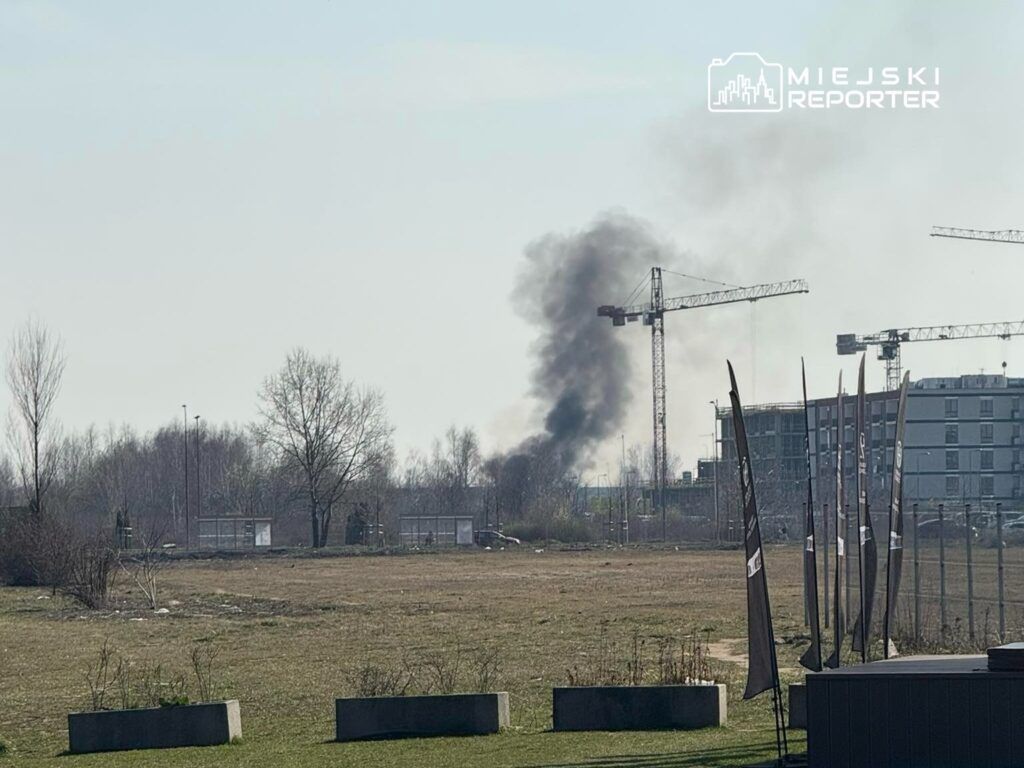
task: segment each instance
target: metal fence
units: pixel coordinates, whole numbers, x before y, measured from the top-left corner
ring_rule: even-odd
[[[980,508],[967,504],[929,506],[927,510],[916,504],[905,511],[902,574],[892,636],[897,639],[981,647],[1017,634],[1024,628],[1024,511],[1003,509],[1001,504]],[[834,516],[827,523],[819,522],[817,531],[819,591],[823,623],[831,623],[835,563]],[[847,515],[848,556],[845,560],[843,605],[849,629],[860,609],[856,511],[849,508]],[[870,511],[878,547],[878,565],[873,622],[873,634],[880,634],[885,605],[889,515]]]

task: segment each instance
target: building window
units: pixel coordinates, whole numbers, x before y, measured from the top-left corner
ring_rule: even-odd
[[[945,443],[948,445],[954,445],[959,443],[959,432],[957,424],[945,424]]]
[[[958,418],[958,398],[945,398],[945,416],[947,419],[952,418]]]
[[[989,444],[993,443],[994,433],[994,425],[990,423],[982,423],[980,426],[980,442],[983,444]]]
[[[983,418],[992,418],[993,414],[993,399],[990,397],[983,397],[980,401],[980,416]]]
[[[959,496],[960,488],[960,478],[956,475],[946,476],[946,497],[954,497]]]
[[[980,468],[983,470],[993,470],[994,454],[993,450],[984,450],[980,452]]]
[[[980,492],[982,496],[994,496],[994,477],[991,475],[983,475],[980,479]]]
[[[959,470],[959,451],[953,450],[947,450],[945,455],[946,457],[946,470]]]

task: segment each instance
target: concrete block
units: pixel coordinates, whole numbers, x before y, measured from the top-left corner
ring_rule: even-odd
[[[788,727],[792,729],[806,730],[807,726],[807,697],[805,684],[790,684],[788,688],[789,707],[788,708],[789,717],[788,722]]]
[[[553,693],[553,727],[555,731],[693,729],[725,725],[727,718],[727,704],[726,685],[619,686],[577,687],[554,688]]]
[[[336,700],[336,741],[345,741],[388,738],[492,734],[509,725],[509,698],[506,692],[489,693],[360,698],[344,698]]]
[[[74,753],[216,745],[229,743],[242,735],[239,704],[236,700],[218,702],[142,709],[86,712],[69,714],[69,751]]]

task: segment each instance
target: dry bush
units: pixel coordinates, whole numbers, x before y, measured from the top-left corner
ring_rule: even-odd
[[[445,646],[425,652],[424,656],[420,661],[420,666],[424,671],[426,688],[425,692],[430,693],[451,694],[458,690],[460,678],[464,660],[464,650],[461,643],[456,642],[454,646]]]
[[[402,661],[394,664],[377,664],[370,662],[365,662],[348,675],[349,685],[356,695],[360,697],[405,696],[415,680],[414,672],[408,664]]]
[[[86,535],[51,517],[40,518],[33,515],[26,515],[19,518],[6,520],[0,540],[0,579],[9,586],[45,586],[69,596],[88,608],[101,608],[106,604],[115,581],[117,562],[117,555],[101,535]]]
[[[584,652],[584,660],[567,671],[567,683],[571,686],[608,686],[656,684],[661,685],[717,683],[727,678],[727,671],[714,664],[708,651],[710,631],[694,632],[683,638],[667,636],[658,637],[653,655],[648,650],[647,640],[641,628],[634,627],[625,643],[617,643],[609,639],[606,628],[602,627],[601,634],[592,651]]]
[[[473,681],[472,691],[480,693],[492,692],[499,689],[501,682],[501,652],[495,648],[490,649],[481,648],[471,657]]]
[[[190,652],[190,659],[200,701],[213,701],[217,692],[215,675],[217,662],[219,655],[219,649],[208,643],[195,643]]]
[[[464,642],[457,640],[436,648],[425,649],[416,656],[404,655],[398,660],[381,662],[365,661],[347,674],[348,688],[358,697],[400,696],[411,694],[449,694],[463,692],[494,692],[501,685],[501,653],[499,649],[482,647],[471,650]]]
[[[90,539],[71,540],[68,547],[61,580],[55,583],[57,589],[76,600],[84,606],[91,609],[101,608],[106,605],[115,581],[118,559],[116,553],[98,537]]]
[[[144,660],[137,660],[114,649],[108,639],[102,646],[96,658],[87,665],[84,675],[89,693],[89,708],[94,711],[110,709],[114,707],[122,709],[182,705],[190,703],[187,676],[183,673],[169,671],[163,664]],[[197,701],[211,701],[215,693],[214,674],[218,653],[212,646],[195,644],[191,650],[190,659],[196,682]]]

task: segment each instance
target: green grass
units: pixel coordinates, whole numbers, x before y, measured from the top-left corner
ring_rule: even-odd
[[[298,558],[280,557],[177,562],[161,573],[161,602],[171,613],[154,616],[124,581],[110,610],[89,613],[37,589],[0,589],[0,728],[10,745],[9,765],[112,766],[419,766],[437,768],[478,765],[593,768],[745,765],[765,760],[775,752],[768,696],[749,702],[738,700],[744,672],[729,661],[721,664],[730,684],[729,724],[723,728],[690,732],[550,733],[551,686],[565,683],[567,669],[592,657],[604,640],[625,646],[635,627],[651,638],[707,628],[721,658],[745,650],[743,554],[736,551],[614,550],[525,552],[472,552],[419,556]],[[84,671],[105,640],[126,655],[185,673],[188,650],[196,640],[212,642],[221,650],[217,671],[220,694],[241,701],[244,742],[224,747],[61,757],[67,746],[66,714],[88,707]],[[494,737],[426,739],[333,744],[333,698],[352,694],[351,671],[364,660],[387,664],[402,657],[422,657],[458,643],[468,647],[498,647],[502,655],[501,688],[511,693],[512,728]],[[798,677],[795,660],[801,651],[799,549],[768,550],[781,665],[787,678]],[[796,752],[803,749],[802,734],[794,734]]]

